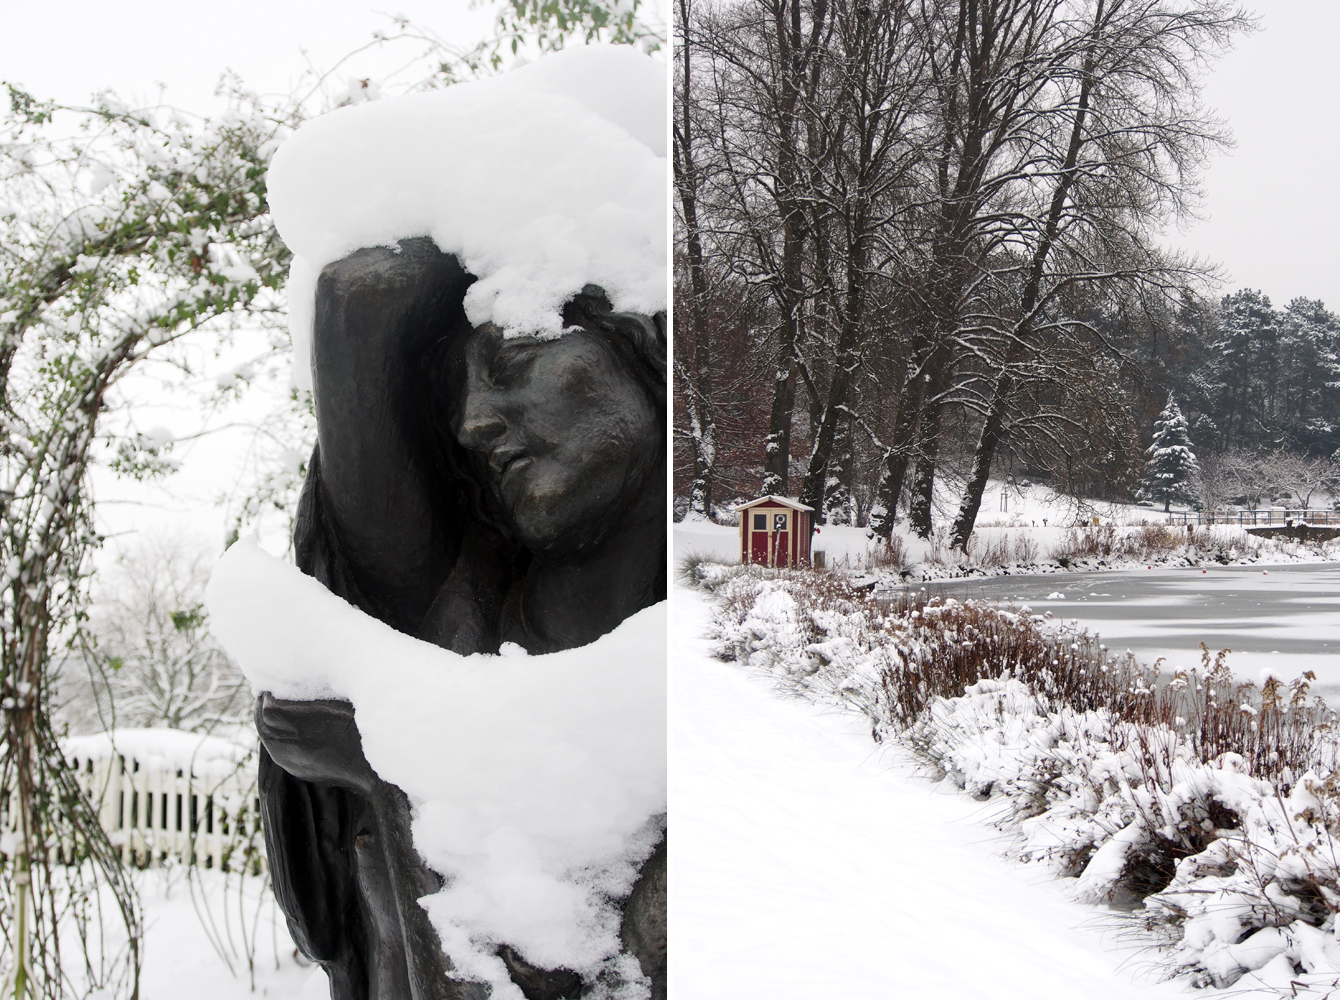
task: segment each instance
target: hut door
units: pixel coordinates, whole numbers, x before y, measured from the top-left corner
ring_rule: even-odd
[[[750,534],[749,561],[754,564],[769,565],[769,537],[767,519],[767,514],[757,513],[750,513],[750,517],[752,522]]]
[[[772,564],[777,567],[782,568],[789,566],[789,556],[790,550],[789,546],[788,513],[776,513],[774,517],[773,545],[774,557]]]

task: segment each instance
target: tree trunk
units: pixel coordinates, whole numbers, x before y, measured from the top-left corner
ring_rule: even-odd
[[[692,46],[686,38],[692,22],[689,0],[679,0],[681,30],[687,34],[680,51],[682,72],[679,114],[675,123],[674,144],[674,179],[683,214],[686,236],[686,252],[690,283],[689,318],[693,328],[694,343],[691,378],[686,379],[685,392],[688,402],[693,468],[689,507],[710,518],[712,513],[712,490],[715,467],[716,433],[707,309],[707,284],[701,236],[697,213],[698,176],[694,156],[694,119],[692,111],[691,62]]]
[[[984,422],[975,451],[973,468],[964,492],[960,509],[951,531],[951,547],[966,551],[966,547],[978,515],[994,452],[1003,435],[1005,402],[1011,393],[1011,378],[1003,374],[997,381],[993,389],[992,402]]]
[[[918,376],[914,366],[909,366],[909,375],[903,387],[895,417],[893,445],[886,449],[883,456],[883,466],[876,490],[875,507],[869,524],[876,535],[887,541],[890,536],[897,517],[897,504],[900,499],[912,450],[913,437],[920,412],[921,390],[925,381]]]
[[[1050,204],[1042,239],[1035,250],[1021,300],[1020,320],[1002,371],[993,387],[992,397],[975,452],[973,471],[966,486],[952,533],[951,546],[965,551],[979,511],[995,450],[1002,436],[1004,411],[1014,384],[1008,370],[1027,345],[1034,312],[1038,307],[1044,268],[1058,235],[1065,201],[1074,182],[1091,92],[1098,28],[1103,19],[1105,0],[1099,0],[1095,16],[1094,38],[1085,58],[1079,98],[1065,159]]]
[[[938,457],[939,433],[941,424],[942,404],[932,399],[923,407],[918,436],[918,448],[908,508],[909,527],[921,538],[929,538],[933,528],[933,493],[935,470]]]
[[[836,435],[838,422],[843,412],[859,361],[856,350],[863,314],[864,287],[863,258],[858,249],[852,252],[848,278],[848,301],[837,348],[837,363],[831,379],[827,400],[802,487],[801,502],[814,508],[816,515],[822,516],[828,468]]]
[[[765,495],[788,496],[792,419],[795,390],[795,374],[792,354],[785,336],[778,352],[778,363],[775,377],[769,431],[764,444],[765,458],[764,474],[761,491]]]

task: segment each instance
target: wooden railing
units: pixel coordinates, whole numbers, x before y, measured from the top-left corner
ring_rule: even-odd
[[[1250,527],[1279,527],[1303,525],[1340,526],[1340,511],[1332,510],[1267,508],[1269,509],[1195,512],[1173,512],[1168,515],[1172,524],[1219,525]]]

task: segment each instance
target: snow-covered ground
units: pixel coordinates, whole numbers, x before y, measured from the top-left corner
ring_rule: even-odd
[[[311,1000],[328,998],[326,978],[321,969],[297,960],[295,947],[270,892],[261,896],[262,879],[252,876],[226,875],[216,870],[199,869],[190,880],[182,867],[139,872],[136,877],[142,900],[145,931],[140,997],[144,1000],[250,1000],[263,996],[280,1000]],[[254,940],[254,993],[243,934]]]
[[[1150,982],[1141,955],[1119,940],[1114,919],[1070,901],[1042,872],[1009,865],[997,857],[1004,844],[985,823],[985,809],[956,790],[931,784],[872,743],[865,720],[778,695],[767,678],[712,658],[704,635],[710,623],[709,597],[681,587],[674,594],[671,697],[671,809],[674,825],[671,994],[677,1000],[740,998],[991,997],[995,1000],[1111,1000],[1183,995],[1182,986]]]
[[[711,597],[679,586],[673,600],[671,700],[671,808],[674,818],[671,996],[685,1000],[753,996],[778,998],[907,996],[1106,1000],[1185,995],[1184,983],[1159,982],[1151,951],[1141,950],[1117,914],[1072,902],[1042,868],[1017,866],[999,857],[1006,845],[989,824],[993,813],[947,784],[920,779],[894,751],[875,748],[865,719],[782,695],[766,675],[711,657]],[[1250,972],[1223,995],[1255,998],[1327,995],[1319,977],[1293,991],[1287,970],[1261,970],[1275,989]]]

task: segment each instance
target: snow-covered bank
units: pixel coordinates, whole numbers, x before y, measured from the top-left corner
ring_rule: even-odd
[[[1269,984],[1280,989],[1324,985],[1340,976],[1335,914],[1340,908],[1340,843],[1331,835],[1340,821],[1340,798],[1326,777],[1336,766],[1335,714],[1308,698],[1306,683],[1287,687],[1265,677],[1261,691],[1239,683],[1216,661],[1154,689],[1155,672],[1113,657],[1082,636],[1045,635],[1028,617],[948,600],[876,601],[835,574],[776,574],[700,566],[697,575],[713,588],[715,652],[746,666],[768,670],[775,679],[819,704],[855,708],[864,726],[979,798],[1001,807],[992,817],[1018,858],[1041,862],[1079,898],[1137,911],[1125,923],[1147,943],[1168,946],[1149,959],[1166,973],[1184,974],[1200,985]]]
[[[672,638],[671,804],[677,833],[672,858],[674,944],[671,951],[671,995],[680,1000],[769,998],[991,997],[995,1000],[1107,1000],[1183,996],[1182,987],[1141,977],[1143,955],[1124,945],[1097,910],[1070,902],[1055,884],[997,858],[1006,843],[989,829],[983,806],[915,777],[887,753],[872,752],[868,722],[796,699],[778,698],[765,678],[713,658],[706,635],[712,616],[708,598],[680,587],[675,592]]]
[[[1261,538],[1234,527],[1198,527],[1188,535],[1182,527],[1171,529],[1150,515],[1151,523],[1054,526],[1025,522],[980,525],[975,531],[966,554],[950,550],[940,533],[926,541],[906,532],[901,525],[894,537],[894,557],[864,528],[836,525],[822,526],[812,540],[812,550],[823,553],[828,567],[869,568],[873,576],[889,587],[908,580],[920,583],[981,577],[1060,574],[1091,571],[1248,565],[1267,566],[1340,562],[1340,539],[1324,543]],[[692,557],[727,563],[739,563],[739,528],[692,515],[676,526],[674,551],[677,562]]]

